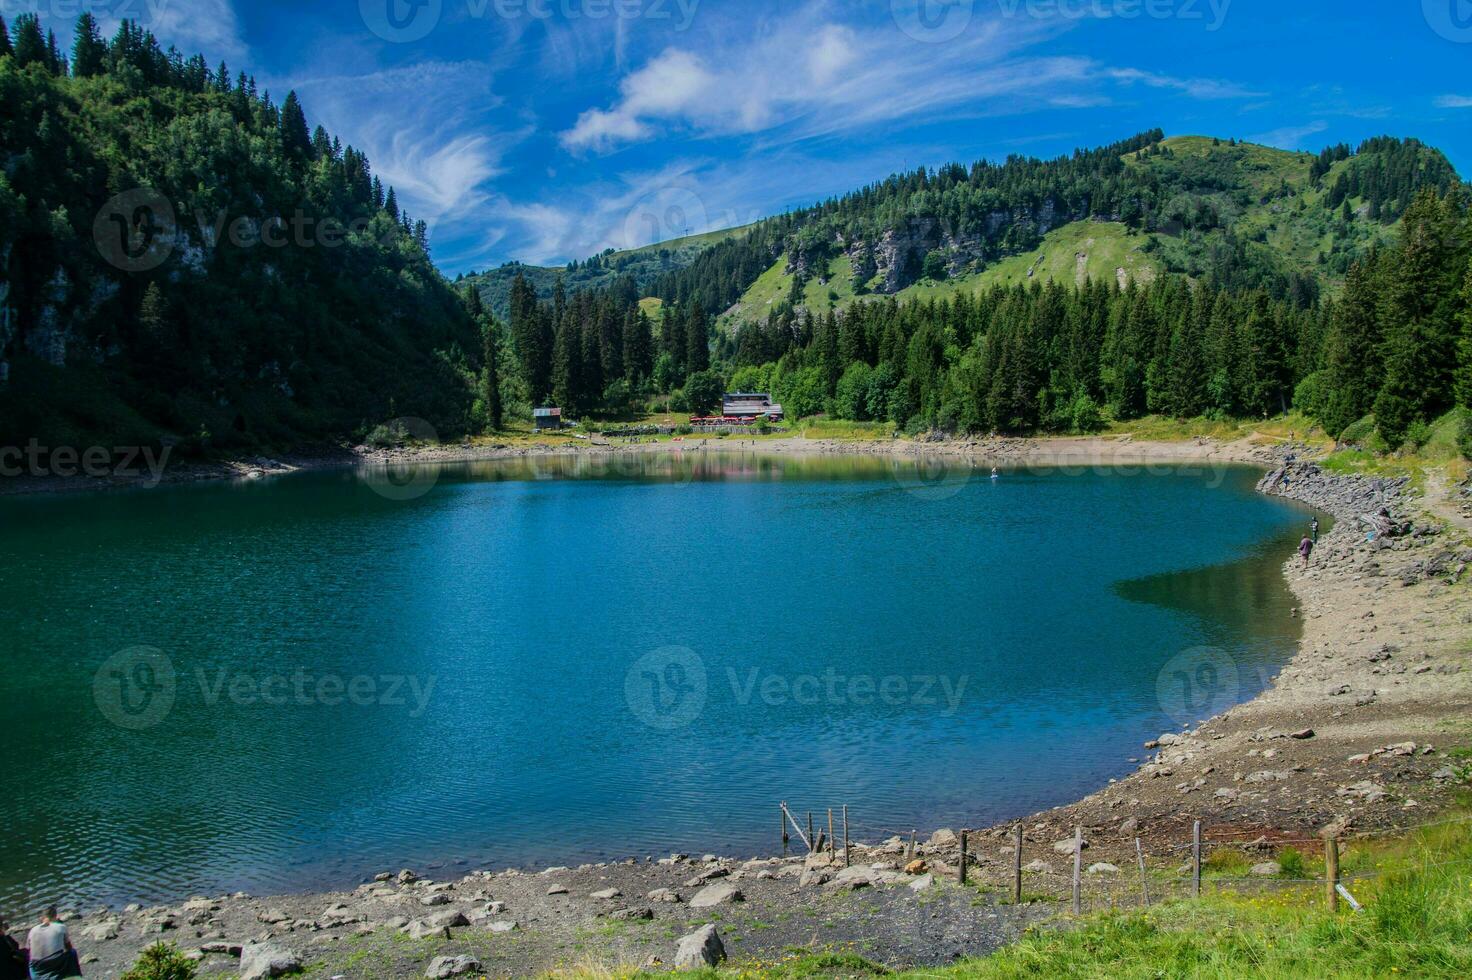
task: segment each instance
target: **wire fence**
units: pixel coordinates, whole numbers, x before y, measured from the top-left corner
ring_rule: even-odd
[[[941,831],[873,823],[857,818],[849,806],[798,812],[781,803],[784,854],[825,854],[829,864],[926,862],[925,871],[951,876],[1016,903],[1039,900],[1070,902],[1076,913],[1146,907],[1168,900],[1226,893],[1249,897],[1318,890],[1329,908],[1338,909],[1341,897],[1357,911],[1363,904],[1350,889],[1400,871],[1360,865],[1368,856],[1365,845],[1444,827],[1472,824],[1472,816],[1451,817],[1385,830],[1348,831],[1332,827],[1316,835],[1234,825],[1213,828],[1193,820],[1190,840],[1173,842],[1114,834],[1096,843],[1086,839],[1080,826],[1069,839],[1046,840],[1021,824],[984,830]],[[1413,866],[1419,870],[1472,866],[1472,857],[1436,860],[1428,849]],[[1118,865],[1100,860],[1100,853],[1111,853]]]

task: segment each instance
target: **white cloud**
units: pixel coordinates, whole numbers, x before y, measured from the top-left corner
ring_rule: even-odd
[[[1472,108],[1472,96],[1449,94],[1438,97],[1435,101],[1437,108],[1455,109]]]
[[[1310,136],[1323,132],[1328,129],[1328,122],[1321,120],[1316,120],[1300,126],[1289,126],[1250,136],[1248,141],[1278,148],[1292,150],[1300,149],[1302,141]]]

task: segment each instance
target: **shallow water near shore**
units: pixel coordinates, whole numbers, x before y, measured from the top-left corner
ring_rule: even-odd
[[[778,801],[801,813],[848,805],[854,835],[869,839],[912,827],[980,826],[1076,799],[1129,770],[1142,741],[1251,697],[1292,653],[1299,627],[1279,568],[1313,515],[1301,506],[1252,492],[1259,471],[1245,467],[1006,469],[998,479],[960,462],[684,452],[597,460],[557,458],[307,473],[266,481],[0,502],[0,641],[9,791],[0,797],[0,908],[19,911],[49,900],[82,906],[244,889],[257,893],[349,885],[378,870],[529,866],[686,851],[765,855],[780,850]]]

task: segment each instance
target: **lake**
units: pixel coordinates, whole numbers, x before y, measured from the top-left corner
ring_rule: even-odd
[[[1008,470],[860,457],[806,459],[689,451],[602,462],[566,458],[298,474],[270,480],[79,495],[0,498],[0,639],[8,791],[0,795],[0,907],[14,914],[49,900],[79,905],[350,885],[379,870],[527,866],[685,852],[778,853],[780,800],[800,814],[848,804],[855,836],[990,823],[1070,801],[1131,770],[1142,741],[1251,697],[1292,653],[1299,629],[1280,567],[1312,515],[1292,503],[1255,494],[1252,468]]]

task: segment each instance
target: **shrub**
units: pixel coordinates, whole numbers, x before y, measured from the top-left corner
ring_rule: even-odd
[[[1459,424],[1457,436],[1457,445],[1463,457],[1472,460],[1472,410],[1464,413]]]
[[[400,446],[409,440],[409,434],[402,421],[396,420],[390,423],[381,424],[372,429],[365,438],[365,444],[377,448],[391,448]]]
[[[1404,448],[1411,452],[1415,452],[1424,446],[1430,438],[1431,433],[1430,426],[1423,420],[1419,420],[1410,424],[1405,433]]]
[[[1105,421],[1100,407],[1087,393],[1079,393],[1069,405],[1069,422],[1073,431],[1080,433],[1095,433],[1105,429]]]
[[[122,976],[121,980],[191,980],[195,977],[197,968],[195,963],[185,957],[174,944],[158,943],[144,949],[135,964]]]
[[[1294,847],[1287,847],[1279,852],[1276,859],[1282,870],[1282,877],[1297,879],[1302,879],[1309,876],[1307,870],[1304,855]]]

